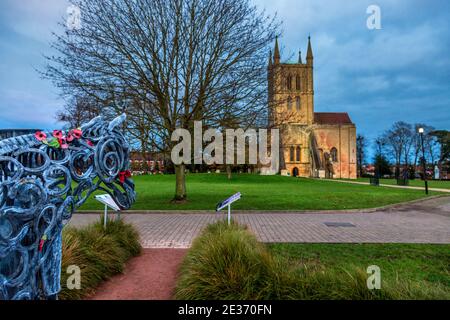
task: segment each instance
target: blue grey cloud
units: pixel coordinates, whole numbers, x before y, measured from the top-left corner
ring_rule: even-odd
[[[426,122],[438,128],[450,129],[450,94],[449,90],[450,76],[450,2],[443,0],[420,1],[416,0],[345,1],[333,0],[251,0],[260,9],[264,9],[270,14],[277,12],[279,19],[283,21],[283,36],[280,40],[285,58],[297,59],[298,49],[306,53],[307,36],[311,33],[315,62],[315,74],[316,110],[349,112],[359,131],[373,139],[394,122],[400,120],[412,122]],[[57,24],[66,13],[68,2],[64,0],[1,0],[0,6],[0,127],[52,127],[56,125],[54,118],[55,111],[63,105],[57,91],[48,81],[40,79],[35,69],[44,66],[43,54],[50,54],[51,31],[58,30]],[[381,6],[382,30],[367,30],[367,7],[373,4]]]
[[[36,128],[51,128],[56,126],[55,111],[63,105],[63,101],[59,97],[57,90],[47,81],[40,78],[37,69],[43,69],[45,62],[43,54],[52,54],[49,43],[52,39],[51,31],[58,31],[58,23],[65,14],[68,3],[64,0],[29,0],[25,1],[1,0],[0,6],[0,128],[15,128],[19,127]]]
[[[413,123],[424,122],[442,129],[450,129],[450,94],[449,90],[450,76],[450,39],[449,35],[450,23],[450,4],[446,1],[408,1],[404,0],[390,1],[317,1],[311,0],[297,1],[281,0],[283,1],[254,0],[255,5],[277,15],[283,20],[283,36],[280,40],[284,48],[284,57],[295,57],[298,50],[306,51],[307,36],[311,33],[315,64],[315,105],[317,111],[338,111],[349,112],[359,131],[372,139],[395,122],[401,120]],[[374,3],[381,8],[382,30],[369,30],[366,25],[367,16],[366,8]]]

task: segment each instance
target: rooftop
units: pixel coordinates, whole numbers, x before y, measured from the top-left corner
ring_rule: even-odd
[[[353,124],[348,114],[349,113],[331,113],[319,112],[315,112],[314,115],[314,123],[319,124]]]

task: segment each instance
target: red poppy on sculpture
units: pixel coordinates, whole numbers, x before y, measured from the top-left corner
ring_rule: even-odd
[[[71,142],[73,141],[75,137],[74,136],[71,132],[69,132],[66,137],[66,141],[70,143]]]
[[[55,137],[57,139],[61,139],[63,136],[63,134],[61,130],[54,130],[53,133],[53,137]]]
[[[40,131],[39,131],[35,133],[35,136],[38,141],[42,141],[46,140],[47,137],[45,133]]]
[[[119,175],[118,175],[120,183],[124,183],[126,179],[131,177],[131,173],[130,170],[127,170],[119,172]]]
[[[41,131],[35,132],[35,138],[39,141],[53,148],[69,149],[69,144],[77,140],[82,138],[82,130],[79,128],[68,131],[66,136],[62,130],[53,130],[52,134],[53,138],[47,140],[47,134]],[[88,139],[87,144],[91,147],[95,145]]]
[[[73,136],[77,139],[80,139],[82,135],[82,130],[78,128],[79,129],[73,129],[71,132]]]

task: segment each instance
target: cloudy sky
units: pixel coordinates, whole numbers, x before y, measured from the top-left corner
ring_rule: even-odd
[[[450,2],[443,0],[384,0],[380,1],[306,0],[252,0],[256,5],[271,14],[277,13],[279,19],[283,21],[283,36],[280,40],[284,58],[292,57],[296,59],[298,50],[306,53],[307,36],[311,34],[315,63],[315,111],[335,111],[348,112],[360,132],[372,139],[396,121],[423,122],[442,129],[450,129]],[[44,64],[43,55],[52,54],[49,43],[52,39],[51,31],[59,31],[57,23],[63,20],[68,6],[67,0],[0,0],[0,128],[28,127],[51,128],[58,126],[54,118],[55,111],[65,103],[58,96],[58,91],[47,80],[42,80],[36,70],[42,69]],[[368,5],[378,5],[381,10],[381,30],[369,30],[366,25]]]

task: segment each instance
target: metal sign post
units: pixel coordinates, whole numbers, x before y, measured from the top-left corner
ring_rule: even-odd
[[[227,207],[228,215],[227,214],[228,225],[230,225],[231,221],[231,204],[236,201],[240,199],[241,199],[241,193],[239,192],[237,193],[225,200],[217,204],[216,208],[216,212],[218,212],[224,208]]]
[[[96,195],[95,198],[98,201],[104,204],[105,205],[104,210],[104,227],[106,230],[107,219],[108,207],[112,209],[117,212],[118,212],[118,219],[120,219],[120,213],[121,209],[120,208],[115,202],[112,197],[108,194],[104,194],[100,195]]]

